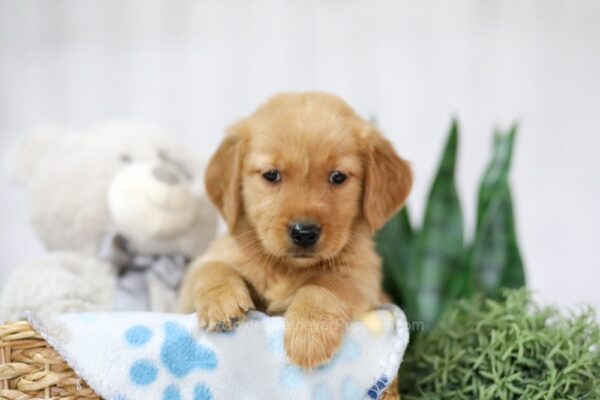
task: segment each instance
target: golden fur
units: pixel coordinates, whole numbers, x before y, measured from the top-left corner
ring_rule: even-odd
[[[233,329],[249,309],[260,309],[272,314],[284,314],[286,319],[284,345],[291,362],[309,369],[328,361],[339,346],[346,324],[382,302],[380,260],[375,252],[371,237],[403,204],[411,188],[412,178],[408,164],[397,155],[391,145],[372,125],[361,118],[341,99],[328,93],[281,93],[271,98],[253,114],[234,125],[212,158],[206,172],[206,188],[208,195],[221,212],[228,226],[228,233],[216,240],[205,254],[193,263],[185,280],[181,297],[181,310],[185,312],[197,311],[200,325],[210,330]],[[300,253],[288,237],[288,225],[299,218],[317,221],[321,227],[321,237],[313,251]],[[331,171],[340,171],[349,176],[343,184],[334,185],[328,181]],[[281,182],[271,184],[261,175],[273,169],[281,171]]]

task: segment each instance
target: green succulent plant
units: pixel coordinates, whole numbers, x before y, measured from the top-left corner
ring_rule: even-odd
[[[384,276],[383,287],[394,301],[404,309],[410,320],[422,322],[425,329],[432,329],[444,311],[452,301],[478,292],[494,298],[501,296],[502,288],[519,288],[525,285],[525,275],[516,236],[511,195],[508,179],[516,130],[516,124],[505,134],[495,133],[492,158],[483,175],[478,193],[477,220],[473,243],[465,243],[463,215],[455,183],[459,131],[458,122],[453,120],[438,169],[429,193],[424,217],[420,230],[412,226],[408,209],[404,208],[387,223],[376,235],[377,249],[383,260]]]
[[[536,306],[527,290],[506,290],[503,300],[496,301],[480,295],[458,301],[444,315],[436,328],[421,335],[405,357],[399,378],[403,400],[426,400],[461,399],[499,400],[600,399],[600,328],[596,321],[596,315],[591,307],[566,316],[554,308]]]

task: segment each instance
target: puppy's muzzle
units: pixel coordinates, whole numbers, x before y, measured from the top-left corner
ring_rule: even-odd
[[[314,223],[300,222],[295,222],[289,226],[289,234],[290,238],[295,245],[304,248],[309,248],[314,246],[318,242],[320,235],[321,231],[319,225]]]

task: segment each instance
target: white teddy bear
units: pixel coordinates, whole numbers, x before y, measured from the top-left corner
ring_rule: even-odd
[[[8,157],[8,176],[26,189],[33,228],[48,250],[48,254],[16,269],[7,283],[0,304],[0,316],[14,320],[26,310],[51,313],[102,310],[135,310],[174,311],[178,288],[188,261],[203,252],[216,233],[218,216],[202,190],[203,165],[180,149],[171,137],[154,129],[130,124],[111,124],[76,134],[57,127],[41,129],[18,144]]]

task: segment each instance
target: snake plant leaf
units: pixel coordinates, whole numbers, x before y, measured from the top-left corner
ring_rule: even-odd
[[[513,148],[517,129],[515,124],[508,133],[504,135],[498,133],[495,135],[492,159],[483,176],[479,190],[477,224],[474,243],[471,249],[470,260],[470,269],[475,288],[491,297],[500,297],[502,287],[517,288],[524,286],[525,282],[525,274],[521,255],[517,242],[512,200],[508,180]]]
[[[455,184],[455,175],[459,129],[457,121],[453,120],[441,161],[428,196],[428,200],[422,227],[415,240],[413,267],[415,271],[418,288],[416,295],[416,312],[411,319],[422,321],[426,329],[431,329],[446,307],[452,291],[451,287],[461,281],[466,274],[464,265],[462,261],[463,249],[463,221],[461,208]]]
[[[512,160],[513,149],[517,130],[517,125],[515,122],[507,134],[495,133],[491,160],[487,167],[481,180],[478,195],[477,224],[478,228],[492,198],[503,183],[507,181]]]
[[[525,276],[523,262],[518,245],[514,220],[512,199],[508,183],[504,181],[491,199],[478,227],[471,255],[471,270],[474,271],[475,285],[478,291],[483,292],[487,297],[497,298],[501,297],[502,288],[519,288],[525,286]]]
[[[412,269],[409,264],[410,260],[410,254],[414,235],[410,220],[408,208],[405,206],[402,210],[394,215],[375,236],[375,240],[377,252],[381,256],[383,265],[383,288],[396,304],[405,308],[407,307],[405,299],[410,299],[414,292],[410,288],[410,272]]]

